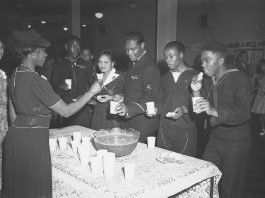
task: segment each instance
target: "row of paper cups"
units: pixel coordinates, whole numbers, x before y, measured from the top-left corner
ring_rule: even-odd
[[[115,153],[111,152],[107,152],[109,151],[105,150],[102,149],[97,151],[97,155],[95,156],[90,157],[90,164],[92,173],[94,176],[98,176],[105,175],[103,176],[107,179],[112,179],[114,175],[115,171]],[[131,180],[134,178],[135,170],[135,164],[133,163],[125,163],[123,167],[124,176],[126,180]]]
[[[74,132],[72,136],[72,141],[70,141],[71,146],[74,151],[77,151],[77,148],[81,143],[86,144],[90,142],[90,137],[82,137],[82,136],[81,132]],[[57,141],[59,145],[59,149],[63,150],[67,148],[68,138],[66,137],[61,137],[57,138],[50,138],[49,141],[50,151],[55,151],[57,147]]]

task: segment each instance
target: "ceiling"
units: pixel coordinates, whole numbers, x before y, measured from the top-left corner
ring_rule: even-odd
[[[26,17],[35,17],[52,14],[53,15],[67,15],[70,6],[71,0],[0,0],[0,11],[8,11],[8,10],[17,12]],[[82,17],[90,17],[94,16],[94,12],[101,11],[107,10],[120,5],[126,4],[130,5],[129,4],[136,1],[134,0],[80,0],[81,5],[80,8],[81,8],[80,12]]]

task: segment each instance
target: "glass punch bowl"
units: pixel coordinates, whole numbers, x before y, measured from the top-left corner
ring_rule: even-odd
[[[97,150],[101,149],[105,149],[109,151],[110,152],[114,152],[116,157],[121,157],[129,154],[135,149],[139,139],[139,132],[131,128],[129,129],[114,128],[109,130],[105,129],[100,130],[94,133],[94,144]]]

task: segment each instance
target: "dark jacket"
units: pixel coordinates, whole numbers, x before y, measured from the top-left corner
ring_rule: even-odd
[[[218,114],[218,118],[210,117],[210,124],[212,128],[212,136],[220,139],[231,140],[235,140],[243,138],[248,138],[250,134],[249,133],[249,129],[248,122],[250,119],[250,95],[251,91],[250,84],[248,77],[240,71],[234,71],[228,72],[221,77],[215,86],[212,81],[212,80],[207,82],[211,84],[209,90],[205,92],[204,97],[208,99],[212,105],[217,110]]]
[[[125,103],[128,109],[128,112],[126,116],[126,120],[122,123],[124,128],[133,128],[137,130],[141,133],[140,137],[140,141],[145,142],[147,136],[154,135],[154,134],[158,127],[158,117],[149,117],[145,115],[146,106],[146,102],[154,101],[156,106],[161,105],[162,96],[160,88],[160,73],[157,65],[146,53],[137,62],[135,66],[130,63],[128,70],[125,75],[124,91],[125,97]]]
[[[76,99],[79,96],[84,94],[90,87],[94,81],[94,72],[93,65],[90,65],[87,61],[80,59],[79,59],[74,63],[71,62],[66,58],[59,62],[54,66],[51,82],[52,86],[56,93],[60,95],[60,96],[64,101],[68,103],[72,102],[72,99]],[[63,83],[66,79],[72,79],[72,89],[66,91],[60,88]]]

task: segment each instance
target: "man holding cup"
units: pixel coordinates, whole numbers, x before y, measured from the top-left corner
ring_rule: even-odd
[[[222,198],[238,198],[243,197],[242,193],[243,189],[250,150],[250,132],[249,128],[250,112],[250,83],[246,75],[236,69],[230,69],[226,64],[226,47],[224,44],[217,42],[210,42],[203,46],[203,50],[201,56],[203,69],[205,74],[212,78],[210,82],[210,89],[204,89],[205,86],[198,80],[198,76],[193,77],[191,84],[194,96],[203,96],[194,103],[195,112],[198,114],[204,112],[208,115],[210,123],[209,122],[211,133],[210,138],[203,155],[203,159],[211,162],[217,166],[222,172],[221,185],[220,194]]]
[[[81,49],[81,42],[80,38],[74,35],[72,35],[67,38],[66,42],[65,47],[67,54],[65,58],[54,65],[54,69],[52,74],[51,83],[55,91],[65,102],[70,103],[76,100],[88,90],[93,83],[95,78],[94,70],[93,65],[84,60],[80,57]],[[53,121],[55,122],[52,127],[58,127],[74,125],[78,125],[86,127],[90,127],[90,122],[92,110],[88,104],[78,112],[69,118],[63,119],[56,115],[54,117],[57,119]]]
[[[191,98],[190,83],[193,76],[197,74],[197,71],[188,67],[183,61],[185,49],[185,46],[181,42],[173,41],[168,43],[165,47],[164,52],[164,59],[168,66],[169,70],[166,74],[162,76],[161,83],[163,94],[163,99],[160,120],[160,127],[158,133],[157,142],[157,146],[163,148],[187,155],[194,156],[196,155],[196,151],[197,133],[192,110],[191,105]]]
[[[147,137],[150,136],[155,136],[157,131],[158,125],[158,117],[154,116],[150,117],[146,115],[146,102],[154,102],[155,105],[157,105],[161,102],[160,81],[160,73],[157,65],[154,60],[149,57],[146,52],[145,47],[144,37],[142,33],[137,31],[133,31],[126,34],[125,43],[125,47],[126,53],[130,60],[129,67],[125,74],[124,93],[124,102],[117,104],[116,110],[120,116],[125,116],[125,119],[121,126],[124,128],[133,128],[141,133],[138,141],[146,143]]]

